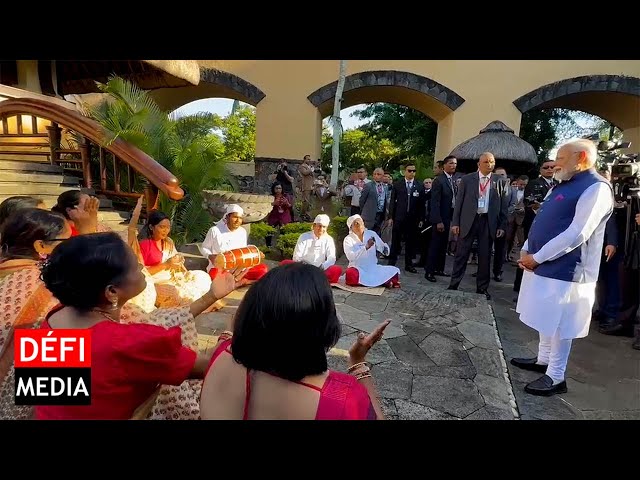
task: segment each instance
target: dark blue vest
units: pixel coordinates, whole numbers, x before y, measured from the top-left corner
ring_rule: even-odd
[[[566,230],[572,223],[575,213],[577,202],[585,190],[596,183],[601,182],[610,186],[606,180],[596,173],[594,169],[590,169],[577,174],[568,181],[560,183],[553,188],[541,206],[532,224],[528,237],[528,253],[535,254],[548,242]],[[578,247],[572,251],[554,260],[542,263],[534,269],[535,275],[566,281],[583,283],[596,281],[598,278],[586,278],[582,256],[583,248]],[[601,220],[604,224],[608,219],[610,214]],[[587,244],[594,240],[593,237],[587,240]]]

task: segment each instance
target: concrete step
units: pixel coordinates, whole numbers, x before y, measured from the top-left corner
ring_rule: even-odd
[[[0,176],[4,175],[4,171],[31,172],[56,173],[59,174],[63,174],[63,169],[56,165],[52,165],[49,163],[29,161],[7,160],[0,159]]]
[[[12,171],[0,171],[0,183],[4,183],[8,182],[13,183],[21,183],[25,182],[29,183],[48,184],[59,184],[73,186],[79,186],[81,181],[78,177],[66,175],[60,175],[56,173],[36,173]]]

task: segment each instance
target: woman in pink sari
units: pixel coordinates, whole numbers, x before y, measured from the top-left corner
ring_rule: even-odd
[[[330,284],[322,271],[316,267],[300,263],[293,263],[273,269],[249,289],[235,316],[235,324],[221,336],[213,355],[203,384],[200,404],[202,419],[230,419],[371,420],[384,418],[365,357],[370,348],[380,339],[389,321],[382,322],[369,336],[361,333],[349,351],[349,374],[328,370],[327,353],[337,342],[340,336],[340,328]]]

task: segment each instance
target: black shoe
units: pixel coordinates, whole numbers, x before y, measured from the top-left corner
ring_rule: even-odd
[[[433,274],[425,273],[425,279],[431,282],[437,282],[437,280]]]
[[[416,268],[413,266],[406,266],[405,269],[405,271],[412,273],[418,273]]]
[[[502,273],[501,273],[497,275],[494,275],[494,280],[497,282],[502,282],[503,278],[502,277]]]
[[[447,290],[458,290],[458,286],[457,284],[455,285],[452,284],[448,286]]]
[[[546,373],[547,365],[537,364],[537,358],[512,358],[510,362],[513,365],[519,368],[540,373]]]
[[[434,272],[434,274],[435,276],[450,277],[450,275],[442,271],[437,271],[439,272]]]
[[[618,324],[601,326],[598,330],[601,334],[616,336],[634,337],[633,325],[628,325],[617,323]]]
[[[489,291],[483,290],[477,290],[476,293],[479,294],[485,295],[485,296],[487,300],[491,300],[492,297],[491,296],[488,292]]]
[[[556,394],[566,393],[567,389],[566,380],[556,385],[553,384],[553,380],[545,374],[538,379],[526,385],[524,391],[530,394],[540,396],[550,396]]]

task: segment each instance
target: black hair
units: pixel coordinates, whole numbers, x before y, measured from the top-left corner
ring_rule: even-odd
[[[158,210],[154,210],[149,213],[142,233],[144,238],[152,239],[153,237],[152,227],[156,226],[165,219],[170,221],[169,216],[163,212]]]
[[[4,200],[0,205],[0,225],[11,216],[10,215],[16,211],[28,208],[35,208],[43,202],[39,198],[28,196],[13,196]]]
[[[1,245],[0,250],[2,257],[6,259],[23,258],[37,258],[37,254],[34,248],[34,241],[41,240],[45,242],[55,240],[63,232],[66,222],[65,218],[58,213],[36,208],[25,208],[14,212],[6,219],[0,227],[0,239]]]
[[[448,155],[442,160],[442,164],[443,166],[449,162],[451,160],[457,160],[457,157],[456,157],[452,155]]]
[[[250,288],[237,310],[232,346],[234,360],[247,368],[273,374],[292,381],[298,381],[307,376],[321,374],[328,369],[326,353],[339,341],[341,330],[330,285],[324,272],[319,268],[312,265],[297,262],[273,268]]]
[[[50,209],[53,211],[62,214],[65,218],[70,219],[66,209],[72,209],[79,205],[82,196],[82,192],[78,190],[70,190],[64,192],[58,196],[57,203]]]
[[[73,237],[57,246],[42,269],[42,279],[50,292],[65,306],[70,306],[82,311],[89,311],[104,302],[104,291],[108,285],[119,286],[128,274],[132,266],[130,249],[117,233],[110,232],[82,235]]]
[[[277,186],[281,186],[279,187],[283,188],[283,184],[277,181],[273,183],[271,187],[271,192],[274,197],[275,195],[275,189]]]

